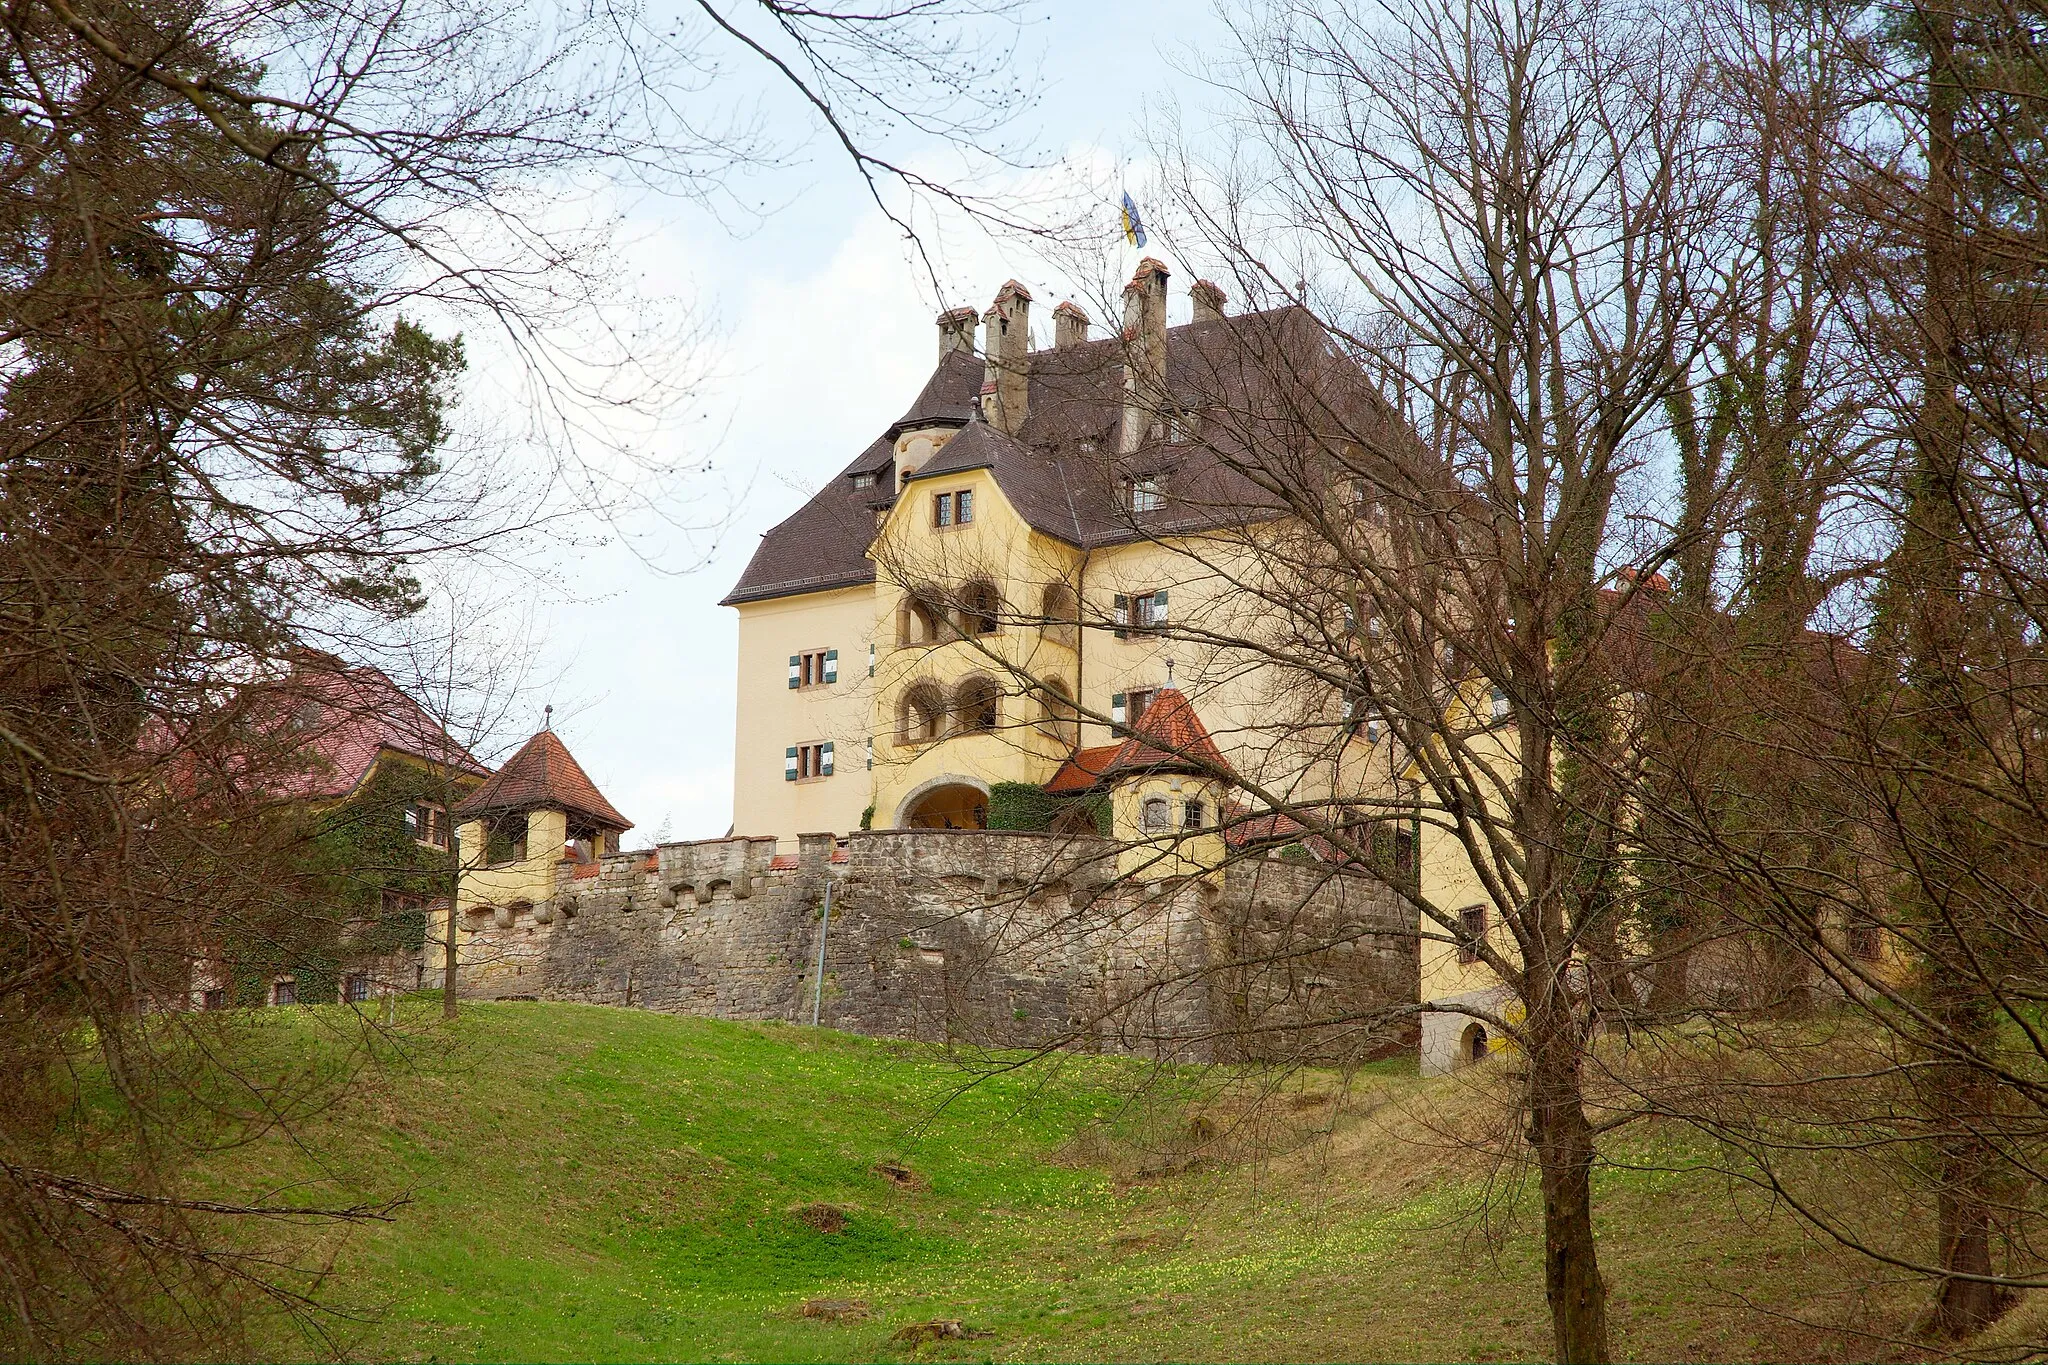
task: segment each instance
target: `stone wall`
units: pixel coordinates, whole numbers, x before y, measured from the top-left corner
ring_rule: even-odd
[[[462,958],[463,989],[476,996],[573,1000],[736,1019],[811,1020],[862,1034],[996,1046],[1057,1046],[1195,1060],[1253,1057],[1331,1061],[1376,1056],[1413,1044],[1412,1023],[1386,1014],[1417,999],[1415,913],[1369,877],[1276,861],[1241,862],[1214,876],[1139,883],[1115,878],[1118,844],[1102,839],[1005,832],[924,830],[857,832],[839,849],[830,835],[806,836],[795,859],[775,857],[773,839],[737,839],[678,844],[561,868],[552,900],[469,913]],[[821,913],[829,886],[832,906],[819,995]]]

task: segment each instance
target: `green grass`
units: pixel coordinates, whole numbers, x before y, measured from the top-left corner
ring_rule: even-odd
[[[350,1314],[336,1329],[356,1357],[437,1360],[904,1359],[893,1331],[922,1319],[957,1318],[986,1336],[922,1346],[924,1359],[1521,1359],[1547,1352],[1538,1230],[1513,1191],[1490,1202],[1522,1215],[1483,1224],[1474,1213],[1502,1177],[1380,1102],[1447,1099],[1446,1115],[1483,1114],[1485,1100],[1379,1066],[1351,1078],[1293,1076],[1266,1103],[1249,1100],[1251,1078],[1164,1074],[1129,1059],[1067,1058],[980,1080],[944,1055],[844,1035],[555,1004],[468,1005],[453,1032],[422,1025],[419,1065],[389,1069],[360,1096],[301,1126],[299,1146],[273,1140],[220,1159],[208,1174],[225,1188],[272,1187],[311,1203],[407,1195],[393,1222],[356,1229],[338,1249],[325,1294]],[[1855,1358],[1872,1348],[1838,1327],[1897,1319],[1898,1295],[1864,1290],[1858,1271],[1712,1177],[1673,1169],[1603,1172],[1599,1200],[1603,1266],[1616,1294],[1617,1348],[1635,1358]],[[1648,1130],[1622,1152],[1647,1166],[1684,1167],[1693,1160],[1684,1142]],[[809,1298],[859,1299],[873,1316],[835,1324],[798,1315]],[[323,1047],[316,1012],[266,1012],[298,1048]],[[844,1210],[845,1230],[823,1235],[792,1212],[818,1202]],[[908,1189],[876,1170],[884,1162],[910,1169]],[[271,1349],[306,1354],[311,1344],[280,1337]]]

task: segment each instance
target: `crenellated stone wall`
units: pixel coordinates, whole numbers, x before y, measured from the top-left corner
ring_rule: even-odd
[[[1243,861],[1209,877],[1140,882],[1115,877],[1119,845],[1106,839],[993,831],[857,831],[839,848],[831,835],[804,836],[795,858],[776,858],[772,838],[679,843],[560,868],[552,900],[468,912],[462,955],[463,990],[477,996],[573,1000],[736,1019],[809,1021],[876,1036],[1000,1046],[1058,1046],[1194,1060],[1252,1058],[1336,1061],[1382,1055],[1413,1044],[1412,1017],[1389,1019],[1388,1011],[1418,998],[1416,915],[1393,892],[1369,877],[1274,860]],[[819,937],[827,888],[832,896],[819,998]]]

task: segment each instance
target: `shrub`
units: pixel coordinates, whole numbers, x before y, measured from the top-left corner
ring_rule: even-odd
[[[1050,828],[1053,819],[1062,806],[1061,798],[1050,795],[1037,785],[1018,782],[999,782],[991,785],[988,808],[988,828],[1004,830],[1044,831]]]

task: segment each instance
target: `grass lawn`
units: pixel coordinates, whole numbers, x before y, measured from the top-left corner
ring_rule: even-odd
[[[1064,1057],[982,1080],[937,1053],[830,1033],[558,1004],[467,1005],[454,1031],[419,1025],[420,1057],[301,1128],[302,1146],[271,1141],[234,1153],[215,1170],[225,1189],[260,1182],[309,1203],[408,1196],[392,1222],[359,1227],[337,1246],[326,1296],[350,1313],[333,1327],[353,1357],[408,1360],[1265,1359],[1538,1359],[1548,1352],[1539,1231],[1518,1176],[1444,1134],[1498,1120],[1483,1083],[1420,1081],[1393,1064],[1349,1076],[1296,1075],[1253,1097],[1253,1078],[1162,1073],[1130,1059]],[[1869,1288],[1876,1275],[1810,1242],[1790,1221],[1699,1171],[1681,1140],[1647,1128],[1614,1147],[1621,1160],[1659,1169],[1602,1171],[1597,1202],[1603,1269],[1613,1288],[1617,1350],[1645,1359],[1854,1359],[1885,1353],[1850,1329],[1896,1330],[1917,1304],[1916,1290]],[[954,1318],[977,1335],[916,1345],[892,1339],[906,1324]],[[322,1047],[314,1011],[271,1011],[292,1046]],[[856,1300],[868,1314],[834,1322],[800,1314],[812,1299]],[[314,1343],[280,1337],[277,1352],[319,1353]]]

